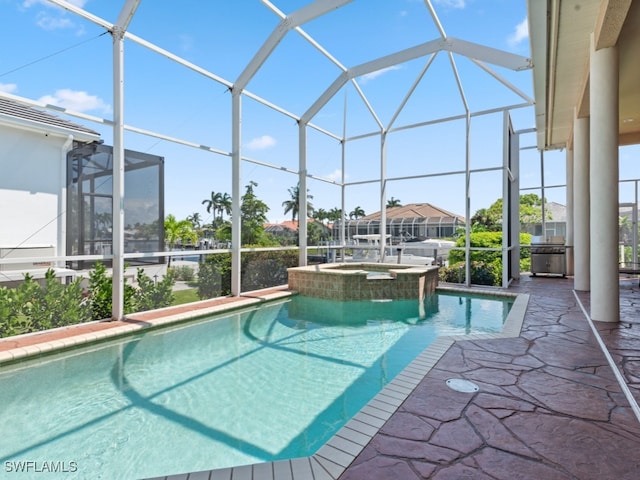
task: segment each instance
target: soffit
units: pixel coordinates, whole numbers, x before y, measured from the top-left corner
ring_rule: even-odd
[[[589,0],[546,1],[546,12],[534,11],[540,4],[534,4],[539,0],[529,0],[532,53],[535,65],[534,79],[536,96],[536,112],[538,133],[538,147],[542,149],[563,148],[571,144],[571,140],[574,115],[589,116],[589,58],[593,32],[598,47],[606,47],[617,42],[619,56],[620,96],[619,122],[620,144],[640,143],[640,90],[637,86],[640,80],[640,3],[627,0],[611,1]]]

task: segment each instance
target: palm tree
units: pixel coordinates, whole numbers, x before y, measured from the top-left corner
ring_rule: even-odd
[[[167,242],[169,251],[172,251],[178,241],[185,242],[190,241],[195,244],[198,240],[198,236],[193,227],[192,222],[186,219],[178,221],[173,214],[168,214],[164,221],[165,237],[165,241]],[[169,257],[168,267],[171,262],[171,257]]]
[[[219,203],[217,210],[219,212],[219,216],[222,221],[223,218],[223,213],[229,215],[231,214],[232,206],[232,199],[229,194],[225,192],[220,196]]]
[[[391,198],[387,200],[387,203],[386,208],[400,207],[401,205],[402,207],[401,202],[399,199],[396,199],[392,196]]]
[[[191,215],[187,216],[187,220],[191,222],[194,229],[195,230],[199,230],[200,228],[202,219],[200,213],[196,212],[195,212]]]
[[[204,199],[201,203],[206,206],[207,213],[211,213],[215,216],[215,212],[219,210],[222,199],[223,198],[221,193],[217,193],[212,190],[211,195],[209,199]]]
[[[356,219],[366,216],[365,212],[360,206],[356,206],[353,211],[349,213],[349,218],[352,219]]]
[[[284,213],[285,215],[291,212],[292,216],[292,221],[295,221],[298,216],[299,212],[299,184],[294,187],[289,188],[288,191],[290,195],[290,199],[283,202],[282,205],[284,208]],[[307,215],[313,214],[313,207],[311,203],[307,201]],[[313,199],[313,196],[307,193],[307,198],[308,200]]]
[[[336,208],[338,207],[333,207],[328,213],[328,220],[333,222],[337,222],[343,219],[344,217],[342,209]]]
[[[328,219],[328,212],[322,208],[313,211],[313,218],[319,221],[324,224],[324,221]]]

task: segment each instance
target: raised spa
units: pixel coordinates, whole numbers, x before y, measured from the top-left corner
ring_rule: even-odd
[[[422,299],[428,294],[434,292],[438,282],[438,266],[423,266],[375,263],[340,263],[338,264],[325,264],[292,268],[288,269],[288,284],[290,289],[306,296],[344,301],[353,300],[398,299]]]

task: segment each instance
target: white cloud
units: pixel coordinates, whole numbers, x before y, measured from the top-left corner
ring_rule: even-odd
[[[53,4],[47,0],[24,0],[21,5],[25,8],[29,8],[33,6],[39,5],[44,6],[51,8],[61,8],[54,4]],[[83,8],[85,4],[86,4],[88,0],[66,0],[71,4],[78,7]]]
[[[21,5],[26,9],[36,7],[40,9],[36,14],[36,23],[41,29],[48,30],[71,29],[78,27],[75,23],[64,9],[46,0],[24,0]],[[84,7],[88,0],[66,0],[71,4],[80,8]],[[79,27],[78,34],[84,33],[84,27]]]
[[[363,75],[360,78],[361,83],[363,84],[375,79],[376,78],[382,75],[391,71],[398,70],[399,70],[403,67],[397,65],[389,67],[380,70]]]
[[[56,91],[53,95],[47,95],[40,98],[39,101],[80,112],[95,111],[103,113],[111,113],[111,107],[98,97],[94,95],[90,95],[84,91],[76,91],[69,89],[61,89]]]
[[[525,40],[529,37],[528,22],[527,18],[526,18],[515,27],[515,31],[508,37],[508,42],[510,46],[515,46]]]
[[[337,169],[327,175],[326,176],[327,179],[334,181],[341,182],[342,180],[342,173],[341,169]],[[345,174],[345,181],[348,177],[349,176]]]
[[[17,85],[15,84],[4,84],[0,83],[0,92],[11,93],[17,91]]]
[[[441,5],[445,7],[460,9],[464,9],[466,6],[466,0],[435,0],[435,3]]]
[[[62,29],[73,28],[74,24],[69,17],[61,16],[53,16],[48,14],[47,12],[42,11],[37,14],[36,24],[40,27],[45,30],[57,30]]]
[[[270,148],[276,145],[276,140],[272,137],[268,135],[264,135],[253,139],[247,144],[247,148],[253,150],[260,150]]]

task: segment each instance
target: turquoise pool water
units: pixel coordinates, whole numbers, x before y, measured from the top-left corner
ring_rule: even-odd
[[[117,479],[142,478],[311,455],[437,336],[499,331],[512,302],[437,293],[426,301],[360,302],[341,303],[300,297],[145,334],[0,369],[0,469],[12,478]]]

